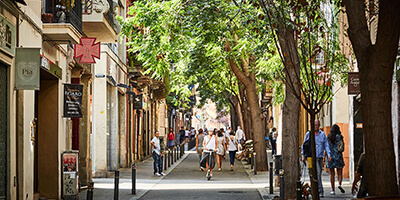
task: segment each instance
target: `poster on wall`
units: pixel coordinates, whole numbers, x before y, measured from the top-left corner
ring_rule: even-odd
[[[16,48],[15,69],[15,90],[40,90],[40,68],[41,64],[40,53],[40,48]]]
[[[67,151],[62,154],[62,164],[63,184],[63,195],[64,199],[77,199],[75,198],[68,198],[71,197],[75,197],[77,196],[79,191],[78,188],[79,173],[78,172],[78,151]]]
[[[83,85],[77,84],[64,84],[64,117],[78,118],[82,118],[83,117],[82,112],[82,103]]]

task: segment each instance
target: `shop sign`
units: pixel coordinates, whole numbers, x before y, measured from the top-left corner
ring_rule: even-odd
[[[44,57],[41,57],[41,67],[42,67],[47,70],[50,70],[50,63],[48,59]]]
[[[64,117],[78,118],[82,118],[83,117],[82,112],[82,103],[83,85],[77,84],[64,84]]]
[[[84,63],[88,64],[91,63],[95,63],[95,57],[99,59],[100,59],[100,42],[95,43],[96,39],[97,38],[81,38],[80,40],[80,44],[76,44],[75,47],[74,58],[76,59],[80,58],[79,59],[78,63]]]
[[[16,48],[15,71],[15,90],[40,90],[40,66],[41,65],[40,58],[40,48]]]
[[[136,109],[143,109],[144,105],[143,107],[142,97],[144,96],[140,95],[134,95],[133,98],[133,108]]]
[[[4,17],[0,16],[0,49],[10,54],[10,55],[14,55],[15,54],[16,38],[16,27],[7,20]]]
[[[359,73],[357,72],[348,72],[348,95],[358,95],[360,92],[360,86]]]

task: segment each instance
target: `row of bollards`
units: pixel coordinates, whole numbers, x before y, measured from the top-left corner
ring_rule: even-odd
[[[169,150],[166,151],[164,158],[164,162],[162,167],[166,170],[175,162],[181,158],[185,152],[184,151],[184,144],[180,144],[179,146],[175,146],[173,149]],[[115,171],[114,178],[114,200],[119,200],[119,180],[120,176],[119,171]],[[132,188],[131,192],[134,196],[136,193],[136,164],[132,162]],[[89,200],[93,200],[94,184],[94,182],[88,182],[88,187],[86,199]]]

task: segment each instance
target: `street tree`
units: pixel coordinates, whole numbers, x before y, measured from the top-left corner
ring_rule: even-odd
[[[285,172],[285,199],[296,199],[296,185],[299,175],[299,155],[298,150],[299,140],[298,125],[300,109],[300,103],[310,116],[311,129],[313,130],[316,115],[320,112],[326,102],[331,101],[333,94],[331,83],[337,80],[344,80],[340,72],[346,69],[346,58],[338,52],[339,48],[339,43],[332,31],[335,29],[336,24],[328,20],[333,17],[332,13],[324,13],[322,8],[327,1],[315,1],[293,0],[289,1],[273,0],[258,0],[265,13],[270,29],[273,30],[272,36],[275,40],[279,55],[283,64],[278,72],[281,79],[285,84],[285,100],[283,108],[283,149],[286,150],[282,152],[283,162],[283,168]],[[319,199],[316,163],[315,136],[310,130],[312,153],[312,167],[310,173],[311,186],[313,199]],[[319,65],[316,61],[318,57],[322,57],[324,61]]]
[[[391,111],[392,89],[392,79],[395,59],[398,54],[400,27],[400,1],[394,0],[377,1],[343,0],[349,26],[347,31],[357,60],[359,71],[361,95],[361,108],[363,120],[365,148],[365,168],[366,175],[368,188],[369,196],[383,196],[398,195],[398,186],[397,188],[395,157],[393,139]],[[377,27],[371,26],[370,22],[374,19],[378,20]]]

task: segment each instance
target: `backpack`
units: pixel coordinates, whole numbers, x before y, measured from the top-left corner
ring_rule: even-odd
[[[341,138],[338,143],[338,151],[340,152],[344,152],[345,148],[344,141],[343,142],[343,138],[341,135]]]
[[[302,146],[303,151],[303,155],[305,158],[312,157],[311,142],[311,140],[310,135],[306,141],[305,140]]]

